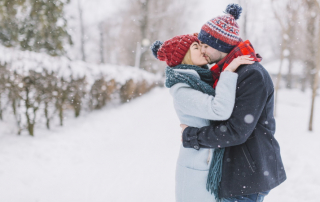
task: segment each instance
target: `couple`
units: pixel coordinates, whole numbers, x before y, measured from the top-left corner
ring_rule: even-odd
[[[177,163],[176,174],[176,202],[211,202],[215,201],[228,202],[262,202],[269,191],[285,181],[286,176],[280,154],[279,144],[274,137],[275,129],[275,120],[273,116],[274,100],[274,89],[272,81],[268,73],[259,62],[263,59],[256,53],[249,41],[242,41],[239,35],[239,27],[236,21],[240,15],[242,8],[236,4],[229,4],[225,15],[214,18],[203,25],[199,34],[177,36],[164,42],[155,41],[151,48],[156,58],[167,63],[166,76],[166,85],[173,97],[175,110],[182,124],[182,142]],[[209,70],[207,64],[208,64],[216,64]]]

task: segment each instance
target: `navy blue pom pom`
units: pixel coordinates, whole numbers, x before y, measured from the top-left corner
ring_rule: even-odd
[[[157,57],[157,53],[159,49],[163,43],[163,42],[156,40],[158,41],[156,41],[150,46],[150,50],[151,49],[153,54],[156,59],[159,59]]]
[[[235,20],[239,19],[240,15],[242,12],[242,7],[240,5],[236,4],[229,4],[226,9],[225,12],[225,13],[230,14],[235,18]]]

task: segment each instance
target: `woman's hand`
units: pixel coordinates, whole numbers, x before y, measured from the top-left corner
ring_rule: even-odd
[[[241,65],[248,64],[252,64],[256,61],[252,61],[255,59],[250,57],[252,56],[248,55],[242,55],[244,56],[239,56],[232,61],[225,69],[224,71],[229,71],[233,72],[237,70],[237,68]]]
[[[184,124],[180,124],[181,129],[182,127],[181,133],[182,135],[183,133],[186,127],[187,129],[188,126]],[[182,143],[183,139],[183,138],[181,134],[181,141]]]

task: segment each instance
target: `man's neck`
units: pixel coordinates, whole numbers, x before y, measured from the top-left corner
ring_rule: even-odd
[[[221,62],[220,61],[225,58],[228,54],[229,53],[219,52],[220,56],[219,54],[219,59],[216,61],[210,64]]]
[[[220,61],[228,55],[228,53],[220,52],[220,60],[218,61]]]

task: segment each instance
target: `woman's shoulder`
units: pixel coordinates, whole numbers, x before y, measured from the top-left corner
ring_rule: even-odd
[[[176,83],[178,84],[174,84],[170,89],[170,93],[174,98],[178,96],[178,91],[179,92],[181,92],[182,88],[184,90],[191,90],[191,88],[188,84],[184,83]],[[180,94],[182,93],[179,93]]]

